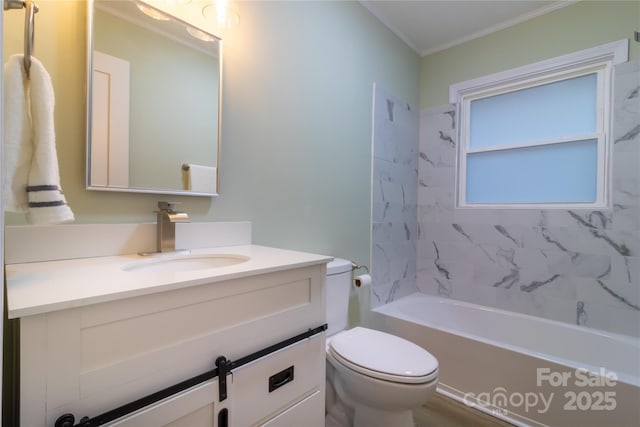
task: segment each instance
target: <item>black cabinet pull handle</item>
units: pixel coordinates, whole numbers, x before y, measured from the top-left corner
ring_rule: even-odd
[[[228,427],[229,415],[228,410],[227,408],[223,408],[218,414],[218,427]]]
[[[294,380],[294,366],[290,366],[284,370],[277,373],[273,375],[269,378],[269,393]]]

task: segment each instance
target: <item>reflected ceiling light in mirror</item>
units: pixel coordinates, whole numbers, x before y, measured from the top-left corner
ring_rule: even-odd
[[[171,19],[170,17],[151,6],[148,5],[141,2],[137,2],[138,9],[148,16],[154,19],[163,21],[167,21]],[[169,5],[185,5],[189,4],[192,0],[148,0],[147,3],[153,3]]]
[[[138,9],[146,15],[156,20],[167,21],[171,19],[165,14],[161,12],[156,9],[149,6],[141,3],[137,3],[137,5]]]
[[[203,8],[203,13],[204,17],[215,22],[220,29],[227,29],[232,28],[238,25],[240,20],[239,15],[235,8],[231,5],[230,0],[211,0],[211,3],[207,5]]]
[[[205,42],[212,42],[216,40],[216,38],[211,35],[204,32],[193,27],[187,26],[186,29],[189,34],[193,37],[197,39],[201,40]]]

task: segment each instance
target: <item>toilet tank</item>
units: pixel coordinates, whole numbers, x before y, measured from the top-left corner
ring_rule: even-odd
[[[350,294],[351,277],[352,265],[351,261],[337,258],[327,264],[326,293],[326,310],[328,327],[327,336],[330,336],[346,328],[348,323],[348,310]]]

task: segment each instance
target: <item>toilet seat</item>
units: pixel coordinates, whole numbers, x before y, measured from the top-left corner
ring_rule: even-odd
[[[379,331],[361,327],[356,327],[332,336],[328,347],[330,355],[334,357],[336,361],[355,371],[368,376],[386,381],[408,384],[421,384],[430,382],[438,378],[438,362],[430,353],[417,345],[402,338]]]

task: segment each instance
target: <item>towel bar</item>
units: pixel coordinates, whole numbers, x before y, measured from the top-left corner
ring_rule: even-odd
[[[34,20],[34,16],[39,10],[38,6],[31,0],[4,0],[4,10],[19,9],[25,8],[25,21],[24,44],[24,67],[27,78],[29,74],[31,63],[31,57],[34,46],[34,29],[35,25]]]

